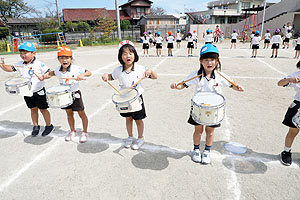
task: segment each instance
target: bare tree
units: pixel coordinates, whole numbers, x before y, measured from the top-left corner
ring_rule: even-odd
[[[150,10],[150,14],[153,15],[162,15],[166,14],[166,10],[164,8],[158,7],[152,7]]]
[[[11,18],[19,18],[35,10],[34,9],[34,8],[30,6],[29,6],[22,0],[1,0],[0,3],[0,11],[1,15]]]

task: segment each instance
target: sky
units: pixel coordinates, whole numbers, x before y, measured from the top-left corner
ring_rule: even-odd
[[[193,9],[196,11],[206,10],[207,8],[206,7],[207,3],[213,1],[211,0],[150,0],[153,2],[152,6],[155,7],[161,7],[165,9],[168,15],[169,14],[174,14],[182,12],[183,14],[185,9],[189,9],[187,10]],[[60,11],[64,8],[102,8],[104,7],[108,9],[115,9],[115,0],[58,0],[58,6],[60,10]],[[55,8],[55,0],[22,0],[25,2],[29,5],[37,9],[41,10],[45,9],[46,5],[52,5],[53,8]],[[118,0],[119,5],[121,5],[129,1],[127,0]],[[267,0],[267,2],[278,2],[281,0]]]

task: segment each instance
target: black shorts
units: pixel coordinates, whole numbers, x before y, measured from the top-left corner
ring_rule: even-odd
[[[205,44],[212,44],[214,42],[205,42]]]
[[[119,114],[123,117],[131,117],[135,120],[141,120],[147,117],[146,114],[144,103],[144,101],[142,95],[140,95],[142,102],[142,109],[138,111],[134,112],[125,113],[121,113]]]
[[[197,43],[197,40],[192,40],[196,43]]]
[[[278,43],[273,43],[271,49],[279,49],[280,44]]]
[[[289,42],[290,38],[286,38],[285,37],[284,42]]]
[[[194,46],[193,42],[188,42],[187,47],[188,48],[194,48]]]
[[[43,89],[42,89],[38,91],[33,93],[33,96],[30,97],[24,96],[24,99],[26,103],[27,107],[31,109],[32,108],[38,107],[40,109],[45,109],[49,108],[46,97],[46,91],[44,87]],[[40,95],[41,94],[43,95]]]
[[[162,49],[162,43],[156,43],[156,48],[158,49]]]
[[[170,49],[174,48],[173,45],[173,43],[168,43],[167,46],[167,48],[171,48]]]
[[[72,94],[76,97],[75,98],[73,104],[70,105],[70,106],[63,108],[60,109],[72,109],[72,111],[80,111],[84,110],[84,106],[82,98],[82,95],[80,90],[77,91]],[[77,98],[78,97],[80,98]]]
[[[192,125],[202,125],[200,124],[199,124],[193,120],[192,116],[190,114],[189,120],[188,118],[188,123]],[[215,125],[209,126],[208,127],[216,128],[221,126],[220,122],[219,124]]]
[[[300,108],[300,102],[295,100],[294,100],[290,106],[289,107],[285,115],[284,119],[282,123],[287,126],[293,128],[298,128],[293,124],[292,119],[296,114],[297,113],[299,108]]]
[[[300,50],[300,44],[297,44],[295,48],[295,50]]]
[[[153,43],[153,40],[151,39],[148,40],[150,41],[148,42]]]
[[[232,39],[231,42],[232,43],[236,43],[236,39]]]
[[[266,39],[265,38],[264,43],[270,43],[270,39]]]
[[[156,45],[156,43],[157,42],[153,41],[153,45]]]
[[[148,43],[144,43],[143,45],[143,49],[149,49],[149,44]]]
[[[259,49],[259,44],[253,44],[252,47],[252,49]]]
[[[176,42],[181,42],[181,40],[177,39]]]

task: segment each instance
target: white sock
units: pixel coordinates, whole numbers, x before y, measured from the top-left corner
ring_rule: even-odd
[[[291,149],[290,147],[286,147],[285,145],[284,150],[284,151],[288,152],[292,150]]]

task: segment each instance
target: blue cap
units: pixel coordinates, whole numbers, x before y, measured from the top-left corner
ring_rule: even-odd
[[[207,53],[214,53],[219,54],[219,52],[216,46],[215,46],[211,44],[206,44],[203,46],[202,47],[200,51],[200,56]]]
[[[33,43],[26,41],[28,42],[26,42],[21,45],[20,44],[19,50],[23,50],[31,52],[36,52],[36,48],[35,47],[33,44]]]
[[[177,32],[180,32],[180,29],[177,29]]]
[[[208,28],[206,32],[209,33],[211,33],[213,31],[209,29]]]
[[[257,31],[256,30],[255,34],[259,34],[261,32]]]
[[[157,32],[158,35],[162,34],[160,33],[162,32]]]

